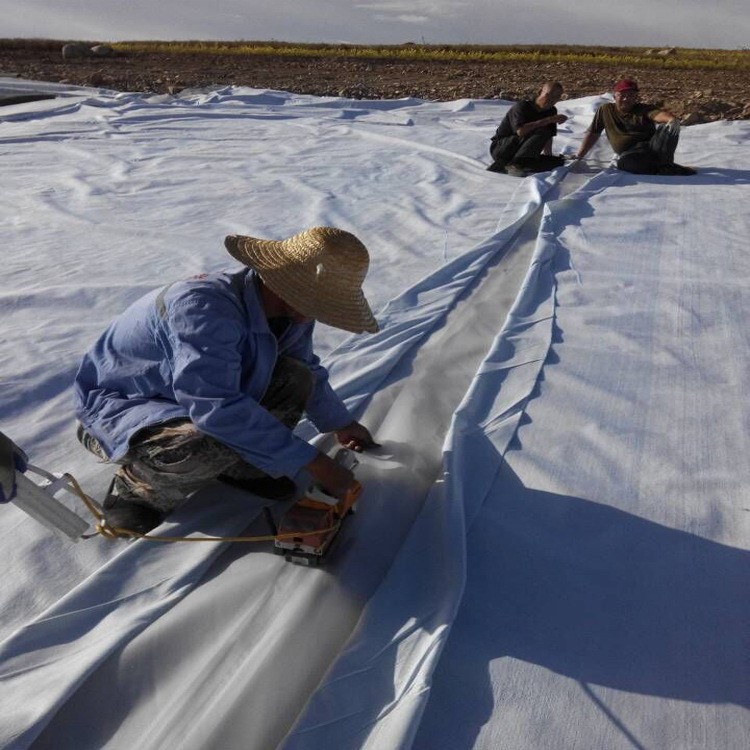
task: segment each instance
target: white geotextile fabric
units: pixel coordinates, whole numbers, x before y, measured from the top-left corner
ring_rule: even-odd
[[[141,709],[118,703],[96,706],[97,723],[85,728],[71,717],[91,711],[91,702],[115,688],[112,667],[105,665],[76,696],[83,681],[110,655],[162,615],[198,581],[224,544],[190,545],[188,554],[180,547],[137,542],[126,549],[64,598],[4,641],[0,654],[12,679],[13,720],[22,744],[35,737],[64,703],[64,711],[40,742],[58,747],[65,736],[63,727],[76,727],[70,741],[96,746],[109,734],[109,723],[117,726],[118,742],[128,742],[129,726],[141,747],[160,747],[168,740],[172,721],[181,722],[169,700],[170,716],[165,718],[158,705],[145,702]],[[423,500],[424,494],[440,471],[439,450],[410,451],[407,444],[388,440],[389,431],[382,417],[377,434],[385,447],[357,473],[368,488],[356,523],[367,530],[367,537],[355,546],[357,531],[346,535],[351,548],[338,554],[333,576],[292,568],[279,558],[264,561],[265,575],[249,583],[258,565],[254,555],[244,555],[236,565],[249,565],[237,616],[243,624],[214,625],[199,649],[213,655],[214,643],[235,640],[239,626],[250,640],[273,639],[277,653],[279,690],[287,680],[285,672],[305,663],[305,678],[286,690],[286,701],[267,708],[256,699],[254,710],[249,712],[235,691],[257,692],[259,686],[273,696],[273,676],[257,676],[254,669],[224,702],[230,711],[240,710],[252,723],[241,735],[259,747],[275,744],[314,686],[317,678],[349,634],[361,608],[386,571]],[[426,442],[420,430],[408,435],[403,404],[394,409],[388,387],[403,389],[403,369],[411,364],[414,350],[420,348],[486,268],[512,247],[514,237],[540,204],[542,195],[562,174],[528,182],[529,200],[521,203],[518,221],[435,273],[391,303],[382,315],[383,332],[345,344],[331,357],[337,389],[356,412],[378,391],[385,391],[386,413],[395,414],[396,437]],[[182,536],[198,530],[211,535],[239,535],[257,512],[257,505],[238,504],[238,498],[213,486],[207,489],[170,523],[165,535]],[[181,747],[231,743],[238,735],[237,718],[218,721],[213,703],[210,720],[196,721],[194,733],[181,734]],[[452,399],[448,387],[441,387],[442,404],[425,419],[412,407],[414,423],[439,440],[466,384],[456,374]],[[319,614],[324,631],[315,635],[315,648],[325,659],[309,654],[304,642],[313,592],[321,603],[328,600],[329,614]],[[212,598],[212,606],[223,604],[225,613],[237,604],[236,592],[227,593],[224,581]],[[452,352],[435,346],[430,365],[442,371],[451,366]],[[273,595],[258,612],[247,615],[248,600],[264,600],[269,588],[287,587],[284,596]],[[263,661],[274,648],[266,642],[260,655],[248,644],[242,659]],[[158,723],[162,730],[139,739],[143,721]],[[212,682],[202,672],[200,688],[190,700],[198,700]],[[226,671],[210,665],[205,669],[223,684],[227,678]],[[145,683],[150,689],[165,692],[166,677]],[[157,638],[147,632],[139,647],[148,649]],[[131,669],[121,667],[128,657],[118,653],[116,667],[127,675]],[[460,592],[460,587],[445,592],[448,606]],[[450,560],[450,545],[434,540]],[[303,647],[296,655],[290,643],[296,641]],[[368,467],[386,478],[368,477]],[[36,689],[41,681],[48,687],[42,693]],[[178,620],[184,615],[181,609],[171,616]],[[502,277],[493,292],[504,289]],[[448,360],[436,364],[440,353]],[[179,682],[195,679],[183,674]],[[417,393],[407,399],[419,403]],[[136,679],[139,692],[145,686]],[[370,412],[368,422],[378,419]],[[219,665],[227,663],[223,653]]]
[[[3,285],[2,428],[48,468],[73,471],[92,494],[102,496],[111,469],[98,466],[74,441],[69,386],[80,355],[110,318],[143,291],[178,276],[228,265],[220,238],[232,230],[281,237],[309,224],[335,224],[355,230],[372,249],[373,263],[366,290],[376,309],[396,291],[435,268],[435,282],[414,288],[410,304],[395,302],[387,312],[389,337],[368,341],[370,365],[352,378],[361,363],[350,348],[339,369],[342,391],[355,406],[387,382],[395,363],[417,349],[513,236],[513,227],[465,255],[464,251],[500,224],[523,223],[556,179],[521,183],[484,172],[487,134],[507,105],[491,103],[352,102],[247,90],[198,93],[180,99],[130,96],[8,81],[5,89],[64,93],[64,98],[4,108],[0,116],[0,138],[8,190],[1,218],[11,237]],[[163,647],[147,661],[154,664],[153,688],[167,703],[150,700],[138,657],[135,668],[117,672],[135,698],[132,702],[106,699],[117,687],[102,659],[124,660],[123,643],[138,653],[159,637],[132,638],[193,587],[222,545],[154,549],[95,540],[77,546],[55,538],[10,506],[1,515],[6,576],[2,589],[3,616],[4,736],[26,745],[59,710],[58,723],[73,729],[69,744],[98,746],[115,725],[113,742],[128,742],[128,722],[116,714],[124,710],[140,744],[143,723],[157,721],[165,728],[197,713],[186,686],[197,678],[193,665],[202,660],[195,643],[189,661],[172,659]],[[243,596],[254,601],[269,584],[279,590],[283,579],[308,603],[295,609],[294,596],[285,597],[286,610],[266,609],[290,632],[313,607],[334,639],[318,655],[296,654],[281,637],[282,663],[296,675],[290,706],[267,707],[256,699],[253,711],[231,696],[224,702],[252,719],[258,747],[283,735],[357,619],[367,592],[376,586],[441,466],[439,448],[452,408],[466,389],[456,377],[451,401],[431,412],[445,424],[434,429],[434,458],[396,443],[391,462],[383,451],[382,466],[399,469],[414,501],[389,517],[381,532],[369,529],[377,557],[347,584],[354,589],[327,608],[309,598],[316,589],[302,573],[264,554],[234,553],[264,561],[254,587],[245,585]],[[258,505],[212,486],[171,519],[170,532],[241,532],[258,513]],[[201,622],[213,607],[230,623],[247,612],[225,572],[195,616]],[[317,342],[324,353],[342,339],[340,333],[321,328]],[[212,666],[217,680],[226,684],[226,654]],[[257,642],[266,625],[250,622],[247,638]],[[60,748],[66,732],[54,725],[47,736]],[[184,704],[172,697],[170,674],[179,682]],[[182,656],[190,635],[181,630],[177,651]],[[222,723],[193,721],[210,733]],[[430,310],[428,316],[412,303],[416,294]],[[249,670],[249,689],[257,696],[259,683]],[[403,419],[397,417],[391,431],[403,436]],[[324,592],[335,578],[320,576]],[[196,628],[211,640],[216,629]],[[202,643],[207,660],[214,644]],[[393,388],[381,401],[386,412]],[[221,724],[232,735],[236,724]],[[512,283],[503,293],[512,300]]]
[[[1,427],[47,468],[72,471],[92,493],[102,494],[110,469],[98,467],[78,446],[72,434],[71,381],[82,354],[110,319],[140,294],[173,279],[233,264],[223,248],[223,235],[235,231],[280,238],[313,224],[335,224],[357,232],[372,249],[372,263],[365,289],[376,311],[408,286],[491,235],[508,200],[520,184],[485,172],[486,132],[508,104],[457,102],[427,105],[413,100],[362,103],[239,88],[178,98],[117,95],[91,90],[73,91],[68,87],[0,79],[0,92],[63,92],[64,98],[5,107],[0,112],[0,146],[5,187],[0,212],[5,238],[1,295],[3,326],[0,339]],[[11,508],[2,516],[3,531],[17,537],[3,594],[3,637],[57,600],[112,554],[112,545],[59,543]],[[328,352],[344,339],[342,332],[321,326],[315,335],[319,352]]]
[[[0,590],[4,612],[2,737],[36,747],[325,748],[442,747],[556,747],[560,731],[570,746],[690,746],[694,736],[717,748],[746,731],[747,683],[743,682],[739,593],[746,529],[733,528],[735,502],[748,495],[737,424],[749,425],[740,389],[747,379],[746,352],[723,324],[731,311],[737,336],[747,293],[745,260],[748,126],[723,123],[684,130],[680,147],[703,172],[690,182],[604,173],[569,199],[551,203],[528,274],[536,206],[555,198],[565,170],[523,182],[485,172],[487,137],[507,105],[485,102],[360,102],[228,89],[175,100],[100,93],[0,110],[0,143],[13,198],[0,214],[13,239],[3,296],[1,428],[55,469],[72,469],[92,492],[103,489],[109,472],[78,450],[70,432],[69,381],[81,352],[111,316],[142,291],[180,275],[226,266],[217,238],[234,231],[281,237],[305,225],[331,223],[356,231],[372,249],[373,265],[365,287],[385,327],[379,336],[347,340],[328,358],[336,385],[384,444],[359,467],[366,494],[329,567],[321,571],[290,567],[263,547],[200,545],[158,548],[93,541],[76,546],[59,542],[11,507],[0,512],[6,578]],[[257,502],[214,484],[170,520],[170,532],[263,533]],[[730,438],[703,417],[722,458],[693,476],[695,445],[675,440],[672,425],[677,409],[723,373],[733,395],[715,385],[709,407],[736,422]],[[695,646],[712,621],[699,603],[727,609],[723,644],[687,662],[715,692],[659,667],[674,665],[662,652]],[[634,410],[617,388],[651,406],[652,390],[640,393],[641,376],[653,383],[669,365],[670,411]],[[571,117],[559,138],[565,147],[582,134],[597,98],[563,105]],[[707,272],[724,306],[709,326],[700,314]],[[663,527],[676,534],[662,578],[655,560]],[[631,333],[632,315],[653,335],[664,315],[674,321],[671,337]],[[677,562],[701,567],[696,605]],[[635,623],[639,639],[601,614],[614,599],[616,615]],[[713,483],[737,494],[702,503],[702,490]],[[342,337],[321,327],[318,346],[330,352]],[[553,491],[573,502],[562,513],[547,512]],[[688,278],[696,294],[658,293]],[[679,625],[676,646],[652,615]],[[522,505],[527,495],[540,501],[541,519]],[[717,571],[725,571],[724,589],[708,591]],[[632,547],[649,553],[632,572]],[[665,601],[674,587],[680,623]],[[720,358],[735,343],[734,370]],[[719,273],[720,245],[733,261]],[[641,572],[653,582],[653,590],[639,590]],[[554,716],[539,718],[540,705],[554,705]],[[656,483],[667,502],[655,500],[649,482]],[[726,666],[721,675],[710,669],[711,658]],[[505,320],[525,273],[523,292]],[[628,366],[609,367],[618,355]]]
[[[750,343],[746,320],[750,302],[749,216],[744,206],[750,192],[750,157],[736,146],[750,134],[747,124],[698,128],[688,158],[706,171],[687,182],[606,172],[567,200],[550,204],[540,233],[540,247],[554,271],[556,304],[551,346],[536,388],[508,450],[506,383],[509,374],[489,357],[473,389],[499,393],[498,400],[470,397],[457,417],[454,459],[469,455],[452,479],[467,508],[467,574],[465,595],[433,681],[433,689],[413,748],[737,748],[745,746],[750,726],[750,604],[749,431]],[[517,341],[512,324],[498,342],[498,351]]]

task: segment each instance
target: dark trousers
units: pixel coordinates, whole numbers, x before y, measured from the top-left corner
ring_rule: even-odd
[[[220,475],[225,475],[237,479],[254,479],[267,476],[263,471],[249,464],[236,452],[213,437],[200,432],[189,419],[179,419],[141,430],[131,439],[128,453],[116,463],[122,464],[115,475],[117,493],[149,506],[163,513],[168,513],[183,503],[190,494]],[[279,357],[275,366],[270,385],[259,403],[290,429],[295,427],[313,390],[313,376],[305,364],[288,357]],[[79,427],[78,438],[86,448],[103,460],[108,460],[98,441]]]
[[[617,163],[618,169],[636,174],[656,174],[661,166],[673,164],[675,151],[679,141],[679,123],[658,125],[654,135],[649,140],[637,144],[618,156]]]
[[[493,159],[493,168],[502,168],[511,163],[521,166],[527,166],[537,161],[540,157],[543,149],[547,143],[554,135],[554,127],[544,127],[533,132],[528,136],[524,138],[514,135],[494,140],[490,147],[490,154]]]

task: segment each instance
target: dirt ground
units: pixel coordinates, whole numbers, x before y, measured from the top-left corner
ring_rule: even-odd
[[[99,87],[132,92],[177,93],[185,88],[230,85],[241,85],[309,94],[368,99],[413,97],[431,100],[452,100],[460,98],[505,99],[513,100],[533,95],[541,82],[550,79],[562,81],[568,99],[597,94],[609,90],[616,79],[626,74],[639,80],[643,100],[665,106],[689,124],[722,119],[750,119],[750,90],[747,71],[724,71],[639,68],[621,69],[563,62],[541,64],[446,61],[412,62],[391,59],[321,58],[268,55],[159,54],[147,53],[64,60],[61,53],[62,41],[0,40],[0,76],[16,75],[23,78]]]

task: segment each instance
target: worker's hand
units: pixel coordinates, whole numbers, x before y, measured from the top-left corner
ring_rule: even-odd
[[[324,453],[320,453],[305,466],[315,482],[321,486],[327,493],[340,500],[344,499],[349,489],[353,487],[355,480],[353,472],[335,461]]]
[[[374,440],[369,430],[357,421],[353,421],[348,425],[334,432],[339,442],[346,448],[359,452],[372,448],[381,447]]]
[[[562,124],[567,121],[568,117],[563,114],[559,114],[555,116],[550,117],[551,123],[558,124]]]

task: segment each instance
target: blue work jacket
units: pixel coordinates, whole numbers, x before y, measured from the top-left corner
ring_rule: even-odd
[[[285,355],[302,361],[312,370],[315,386],[307,407],[307,416],[322,433],[338,429],[352,421],[351,416],[328,382],[328,374],[312,351],[313,322],[290,325],[277,341],[269,326],[261,304],[255,272],[246,269],[204,275],[176,283],[143,296],[115,319],[85,356],[75,379],[76,415],[86,431],[98,440],[111,460],[118,460],[127,452],[130,438],[141,429],[177,418],[189,418],[198,429],[231,447],[246,461],[273,476],[291,476],[316,456],[317,450],[276,419],[259,403],[269,384],[278,355]]]

